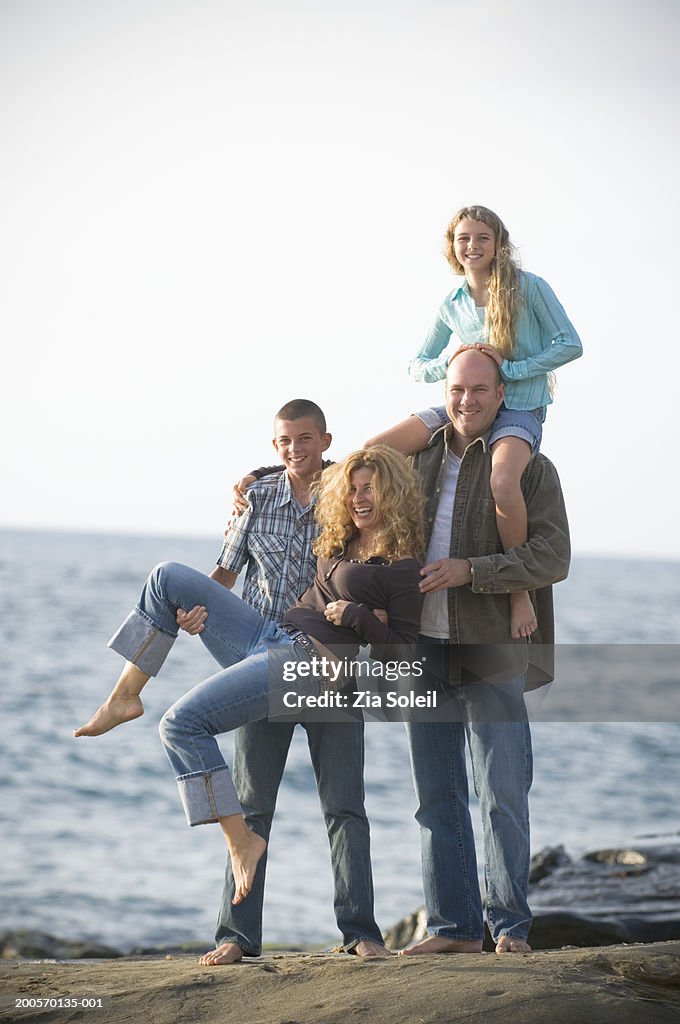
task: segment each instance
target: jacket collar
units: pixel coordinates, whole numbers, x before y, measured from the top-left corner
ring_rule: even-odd
[[[452,429],[451,422],[444,425],[433,434],[427,447],[435,447],[443,442],[443,451],[445,452],[447,448],[449,439]],[[488,439],[491,433],[491,428],[486,432],[470,442],[466,447],[464,455],[475,445],[480,444],[485,454],[488,450]]]

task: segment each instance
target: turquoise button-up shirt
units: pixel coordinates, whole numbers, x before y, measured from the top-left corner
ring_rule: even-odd
[[[500,370],[505,387],[505,405],[512,409],[532,410],[552,403],[547,374],[560,366],[582,355],[581,341],[557,298],[547,282],[532,273],[520,271],[519,275],[523,301],[517,320],[514,359],[503,361]],[[469,292],[467,280],[463,277],[460,284],[442,301],[437,318],[417,355],[409,364],[409,375],[416,381],[433,382],[445,378],[448,359],[461,344],[489,343],[484,332],[484,310],[477,308]]]

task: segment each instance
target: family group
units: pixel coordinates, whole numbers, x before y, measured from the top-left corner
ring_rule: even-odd
[[[351,692],[359,684],[350,669],[364,647],[375,665],[419,666],[400,675],[400,687],[438,698],[411,700],[405,720],[414,781],[428,936],[402,952],[404,956],[481,951],[484,915],[469,802],[466,752],[468,748],[483,827],[486,921],[498,953],[527,952],[531,915],[527,897],[530,854],[528,795],[532,780],[532,749],[524,692],[552,680],[554,633],[552,585],[567,577],[570,555],[568,523],[557,471],[540,450],[542,426],[553,392],[553,370],[581,354],[581,342],[550,286],[520,267],[503,221],[485,207],[471,206],[457,212],[446,232],[446,256],[458,280],[408,371],[417,381],[445,380],[444,405],[408,417],[337,463],[323,460],[332,442],[321,407],[305,398],[289,401],[275,413],[273,442],[281,465],[256,470],[237,484],[238,511],[229,524],[219,558],[210,576],[178,563],[163,562],[150,573],[136,606],[109,642],[126,663],[108,699],[75,736],[98,736],[143,714],[141,689],[163,666],[181,628],[199,636],[220,669],[185,694],[162,717],[160,731],[189,825],[219,823],[229,853],[214,948],[200,959],[206,965],[229,964],[260,953],[267,846],[278,792],[297,719],[272,712],[293,689],[298,705],[316,706],[327,691]],[[351,699],[347,715],[302,715],[330,845],[336,917],[345,952],[364,957],[389,955],[375,919],[369,824],[364,805],[364,720]],[[234,758],[229,770],[215,737],[234,729]],[[242,598],[232,591],[243,569]]]

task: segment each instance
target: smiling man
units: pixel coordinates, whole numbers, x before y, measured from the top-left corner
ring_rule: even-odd
[[[435,433],[427,448],[414,457],[427,499],[425,531],[428,545],[421,590],[425,595],[417,656],[427,665],[421,684],[441,697],[438,714],[417,715],[407,725],[421,836],[422,870],[429,936],[403,952],[408,955],[478,952],[482,949],[483,917],[473,829],[469,808],[465,749],[467,741],[483,825],[488,925],[498,953],[525,953],[532,917],[527,900],[530,847],[528,795],[532,779],[531,739],[523,692],[552,680],[554,631],[551,585],[567,575],[570,554],[568,525],[558,476],[552,463],[541,453],[532,456],[521,480],[528,513],[528,541],[505,552],[497,529],[496,508],[490,482],[491,456],[487,441],[504,392],[496,362],[477,348],[462,348],[451,358],[447,370],[445,399],[449,422]],[[521,589],[531,592],[539,627],[531,638],[510,639],[510,594]],[[369,442],[391,444],[403,451],[405,421]]]

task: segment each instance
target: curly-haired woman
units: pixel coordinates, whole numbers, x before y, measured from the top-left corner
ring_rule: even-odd
[[[315,511],[322,528],[314,549],[318,559],[315,581],[278,624],[267,620],[224,587],[194,569],[175,563],[162,563],[151,572],[136,606],[109,644],[128,660],[108,699],[75,736],[97,736],[144,713],[139,694],[150,677],[158,673],[177,636],[177,611],[203,605],[209,614],[200,638],[223,669],[189,691],[163,716],[160,728],[162,740],[174,771],[189,825],[218,822],[226,838],[236,884],[235,903],[248,896],[257,864],[266,847],[266,841],[247,827],[230,773],[214,737],[247,723],[268,717],[271,702],[293,688],[303,699],[318,695],[354,657],[363,644],[375,645],[373,655],[382,660],[416,641],[421,611],[420,562],[423,552],[422,498],[417,477],[403,457],[388,447],[381,446],[356,452],[322,472]]]

